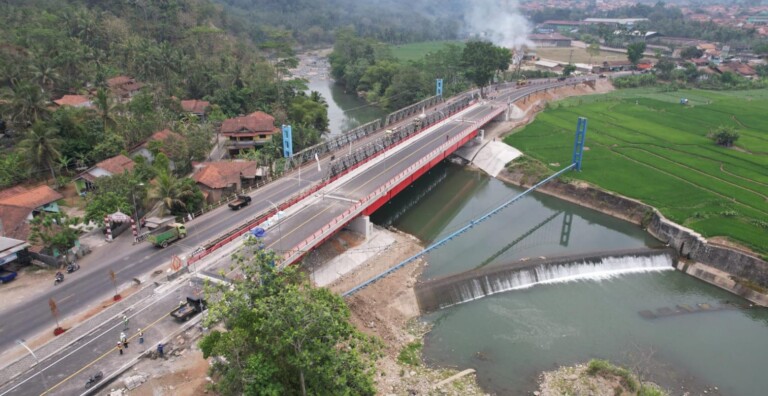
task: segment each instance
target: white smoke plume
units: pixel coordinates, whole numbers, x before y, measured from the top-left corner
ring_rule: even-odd
[[[532,49],[534,45],[527,37],[531,30],[531,26],[528,20],[519,12],[517,0],[467,0],[465,4],[466,9],[465,20],[467,28],[471,35],[490,41],[499,46],[518,50],[525,46]]]

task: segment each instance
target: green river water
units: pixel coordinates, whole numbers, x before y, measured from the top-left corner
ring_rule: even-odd
[[[525,395],[535,390],[539,372],[596,358],[608,359],[638,370],[676,395],[692,394],[753,396],[768,395],[768,342],[768,311],[761,309],[716,311],[645,320],[638,312],[685,304],[717,304],[723,301],[745,303],[734,295],[672,270],[543,285],[497,294],[437,311],[422,318],[434,325],[425,338],[423,357],[428,364],[443,367],[476,368],[480,384],[489,392],[501,395]],[[632,224],[541,194],[532,194],[428,256],[424,278],[438,277],[488,265],[497,265],[524,258],[547,257],[621,249],[659,246],[658,242]],[[522,191],[478,172],[443,162],[372,216],[374,223],[393,226],[420,238],[426,245]],[[385,115],[326,80],[310,81],[310,89],[320,91],[328,101],[332,135]]]
[[[734,296],[675,270],[615,276],[603,279],[541,285],[494,295],[441,310],[422,317],[434,326],[425,339],[424,358],[429,364],[444,367],[477,368],[479,383],[489,392],[506,395],[524,395],[533,391],[540,372],[599,358],[634,367],[675,394],[711,394],[755,396],[768,394],[768,378],[764,374],[768,365],[768,312],[761,309],[716,311],[650,319],[643,318],[638,312],[685,304],[708,304],[714,307],[724,301],[745,302]],[[636,226],[542,194],[535,194],[520,201],[428,256],[424,278],[437,277],[487,265],[501,264],[527,257],[554,256],[660,245]],[[393,226],[430,243],[522,191],[478,172],[444,162],[372,216],[375,223]],[[563,234],[563,218],[572,217],[570,235]]]

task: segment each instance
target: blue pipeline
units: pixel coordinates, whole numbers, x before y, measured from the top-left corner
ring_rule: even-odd
[[[521,193],[480,217],[471,221],[462,227],[438,241],[429,246],[420,252],[412,256],[363,283],[344,293],[342,296],[346,297],[351,295],[384,277],[385,277],[411,262],[436,249],[467,231],[476,225],[488,219],[510,205],[519,200],[547,182],[574,168],[577,164],[574,163],[548,177]]]

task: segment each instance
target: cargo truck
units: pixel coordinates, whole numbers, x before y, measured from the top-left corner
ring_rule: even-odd
[[[206,309],[206,303],[204,299],[193,297],[187,297],[185,302],[180,303],[179,307],[174,310],[169,314],[173,317],[178,321],[183,322],[188,320],[192,317]]]
[[[237,195],[237,199],[234,201],[229,203],[228,206],[233,210],[238,210],[248,205],[251,201],[251,197],[246,195]]]
[[[149,236],[145,239],[156,246],[164,248],[169,244],[179,239],[186,237],[187,231],[184,225],[179,223],[174,223],[161,228],[160,228],[149,235]]]

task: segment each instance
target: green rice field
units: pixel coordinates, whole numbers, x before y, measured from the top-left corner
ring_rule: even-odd
[[[576,97],[553,103],[528,126],[505,138],[506,142],[555,170],[570,162],[577,118],[582,116],[588,119],[583,171],[567,176],[590,182],[605,189],[640,200],[657,208],[667,217],[708,237],[721,236],[740,243],[768,257],[768,90],[727,92],[695,91],[661,92],[655,89],[618,90],[610,94]],[[720,125],[733,126],[742,135],[733,149],[718,146],[706,135]],[[680,98],[688,98],[688,105],[680,105]]]
[[[463,46],[463,42],[451,41],[432,41],[430,42],[422,42],[390,46],[393,56],[402,61],[418,60],[424,57],[429,52],[435,52],[441,50],[448,44],[453,44]]]

